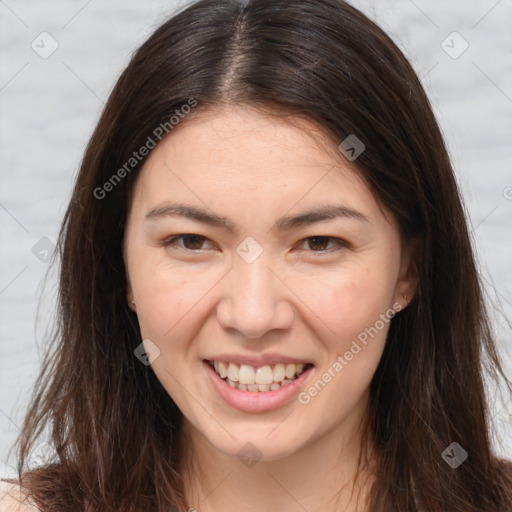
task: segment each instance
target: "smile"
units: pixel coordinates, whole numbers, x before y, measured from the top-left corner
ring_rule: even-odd
[[[300,375],[312,366],[311,364],[296,364],[292,363],[284,364],[266,365],[258,367],[243,364],[241,365],[234,363],[222,361],[207,361],[215,371],[228,385],[241,391],[256,392],[267,392],[277,390],[288,385],[298,378]]]

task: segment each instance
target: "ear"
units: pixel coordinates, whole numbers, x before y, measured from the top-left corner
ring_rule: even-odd
[[[135,312],[136,310],[136,306],[133,293],[131,286],[129,282],[127,282],[126,289],[126,297],[128,305],[131,310]]]
[[[400,271],[395,290],[395,303],[398,311],[406,308],[412,300],[417,290],[418,284],[418,265],[421,248],[421,241],[418,239],[413,239],[404,246],[402,253],[402,259]]]

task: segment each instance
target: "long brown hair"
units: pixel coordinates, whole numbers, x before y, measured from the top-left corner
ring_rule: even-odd
[[[512,508],[512,478],[509,468],[491,452],[489,416],[483,381],[484,367],[494,379],[510,385],[500,364],[485,307],[463,208],[445,145],[425,93],[411,66],[392,40],[363,14],[342,0],[199,0],[169,19],[137,50],[113,90],[87,148],[57,243],[61,260],[59,318],[54,342],[49,348],[18,443],[20,483],[43,511],[95,510],[102,511],[153,511],[186,510],[183,480],[179,472],[180,447],[177,442],[182,415],[150,369],[134,358],[134,350],[141,342],[137,318],[126,303],[126,282],[122,245],[131,191],[144,158],[125,166],[159,126],[165,125],[173,113],[194,98],[197,111],[219,104],[234,103],[308,118],[321,126],[338,144],[352,133],[367,146],[357,161],[358,169],[379,201],[396,217],[404,240],[419,239],[421,248],[417,263],[419,288],[409,307],[392,320],[385,350],[371,385],[370,428],[378,449],[377,479],[371,491],[370,512],[409,512],[415,509],[415,496],[423,511],[503,512]],[[48,433],[56,458],[39,468],[27,468],[25,463],[43,431]],[[441,455],[455,441],[469,454],[467,460],[454,470]]]

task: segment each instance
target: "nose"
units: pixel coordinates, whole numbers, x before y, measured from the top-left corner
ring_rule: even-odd
[[[217,318],[221,326],[225,329],[238,331],[244,338],[255,339],[263,337],[267,332],[277,329],[279,330],[290,329],[294,320],[294,312],[290,300],[291,292],[282,281],[276,276],[276,272],[270,269],[265,259],[261,257],[254,262],[248,263],[238,257],[232,269],[223,281],[222,298],[217,306]]]

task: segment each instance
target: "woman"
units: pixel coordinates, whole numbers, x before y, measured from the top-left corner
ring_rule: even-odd
[[[29,505],[41,511],[238,510],[344,510],[352,512],[511,511],[512,475],[510,465],[494,456],[490,446],[482,360],[491,376],[510,385],[500,365],[484,304],[461,201],[443,140],[425,94],[413,70],[393,42],[365,16],[343,1],[201,0],[164,23],[135,54],[112,93],[86,151],[58,243],[62,260],[59,330],[41,376],[19,440],[20,488]],[[43,428],[48,428],[55,453],[38,469],[25,466]]]

